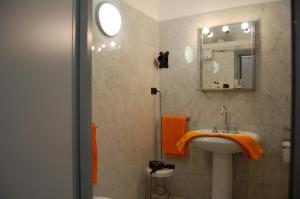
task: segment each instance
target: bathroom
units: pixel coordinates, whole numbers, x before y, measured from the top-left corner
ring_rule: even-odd
[[[0,91],[1,95],[0,120],[0,199],[209,199],[300,199],[300,165],[300,91],[300,13],[300,2],[295,0],[150,0],[23,0],[23,1],[0,1],[0,21],[2,26],[0,36]]]
[[[232,197],[236,199],[264,198],[281,199],[288,198],[289,164],[283,161],[282,141],[290,141],[291,109],[291,19],[290,3],[288,0],[276,1],[253,1],[225,3],[218,1],[219,6],[201,1],[182,2],[162,1],[107,1],[118,8],[122,20],[119,32],[114,36],[107,36],[101,29],[97,17],[102,0],[94,0],[92,18],[93,35],[92,50],[92,119],[97,125],[97,142],[99,146],[99,168],[98,183],[94,188],[94,196],[106,196],[116,199],[122,198],[135,199],[144,198],[146,182],[145,170],[149,160],[159,159],[160,153],[159,141],[160,131],[160,105],[162,114],[189,117],[188,130],[205,129],[215,126],[219,129],[223,128],[223,117],[220,111],[222,106],[227,106],[230,127],[257,133],[261,140],[260,144],[265,153],[256,161],[249,160],[241,153],[233,155]],[[212,91],[201,88],[199,36],[199,29],[245,22],[255,22],[254,45],[256,57],[255,89],[223,89]],[[170,158],[165,155],[164,162],[176,164],[175,181],[175,196],[192,199],[207,199],[211,197],[212,175],[212,154],[196,147],[191,147],[188,156],[184,158]],[[160,52],[169,52],[168,63],[170,68],[160,68],[154,63]],[[158,88],[160,95],[150,95],[150,88]]]

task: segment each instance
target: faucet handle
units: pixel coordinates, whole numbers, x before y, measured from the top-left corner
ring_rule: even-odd
[[[209,126],[212,128],[212,132],[214,133],[218,133],[218,130],[216,125],[214,124]]]

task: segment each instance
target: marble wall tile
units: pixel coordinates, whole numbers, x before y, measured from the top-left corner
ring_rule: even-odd
[[[289,167],[281,160],[281,145],[282,139],[290,138],[291,90],[291,29],[290,4],[288,0],[279,2],[255,5],[213,12],[161,22],[159,30],[160,50],[165,51],[170,51],[170,68],[159,70],[159,85],[162,92],[162,109],[164,114],[185,115],[191,117],[189,124],[189,129],[201,129],[206,128],[215,123],[219,128],[223,128],[223,119],[220,115],[220,108],[224,105],[228,107],[230,123],[236,125],[239,129],[252,131],[258,133],[263,140],[261,144],[264,150],[264,155],[260,160],[255,162],[247,160],[243,155],[234,156],[234,199],[257,198],[279,198],[284,199],[288,198],[287,189]],[[200,67],[198,59],[197,29],[208,26],[214,26],[252,20],[257,20],[257,62],[256,81],[257,87],[255,91],[235,92],[202,92],[198,90],[200,86]],[[208,181],[211,171],[206,162],[211,160],[209,154],[192,152],[189,158],[185,159],[167,160],[175,163],[179,170],[176,174],[177,179],[176,184],[177,194],[191,198],[208,198],[210,191],[208,185],[203,185],[203,181]],[[193,50],[193,60],[190,64],[185,60],[184,51],[187,46]],[[196,174],[198,180],[185,180],[187,175]],[[200,186],[207,187],[202,190]],[[196,186],[200,189],[192,189]],[[197,158],[192,156],[197,154]]]
[[[123,19],[120,33],[116,36],[112,38],[106,37],[101,33],[93,20],[93,45],[95,48],[92,55],[92,107],[93,121],[97,122],[99,126],[97,130],[97,140],[99,148],[99,183],[94,189],[94,196],[107,196],[116,199],[139,199],[143,198],[145,189],[145,169],[149,160],[155,159],[156,139],[156,116],[157,110],[156,97],[150,96],[150,87],[157,87],[158,81],[158,73],[156,68],[153,64],[153,60],[157,56],[159,47],[158,22],[146,16],[130,6],[118,0],[109,0],[119,8]],[[93,7],[94,17],[96,6],[103,0],[93,0]],[[110,47],[112,40],[117,44],[114,48]],[[106,48],[102,49],[102,44],[106,44]],[[97,50],[101,48],[101,53]]]
[[[247,181],[236,181],[234,182],[233,195],[233,199],[251,199],[255,198],[256,199],[267,199],[264,194],[264,186],[261,186],[263,185],[259,183],[255,183]]]

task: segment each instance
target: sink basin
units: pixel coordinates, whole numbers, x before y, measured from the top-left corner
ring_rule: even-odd
[[[236,143],[234,141],[222,138],[214,137],[201,137],[193,139],[192,144],[198,148],[202,149],[203,150],[215,153],[229,154],[238,153],[242,152],[240,146]],[[251,137],[258,142],[260,141],[260,140],[259,136],[255,133],[246,131],[239,131],[239,134],[244,135],[250,136]],[[212,130],[205,129],[203,130],[197,130],[192,132],[197,132],[211,133],[213,134]],[[218,130],[219,133],[222,133],[222,130]]]
[[[232,199],[232,154],[242,152],[242,150],[238,144],[233,141],[224,138],[214,137],[200,137],[193,139],[191,145],[200,149],[206,151],[212,152],[213,157],[212,180],[212,195],[211,199]],[[239,131],[239,134],[246,135],[251,137],[258,142],[260,141],[260,137],[256,133],[245,131]],[[213,133],[212,130],[205,129],[203,130],[193,130],[193,132]],[[218,130],[218,133],[223,133],[222,130]]]

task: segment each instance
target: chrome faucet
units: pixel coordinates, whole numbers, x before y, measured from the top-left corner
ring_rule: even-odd
[[[222,106],[221,110],[221,114],[224,115],[224,128],[223,133],[229,133],[228,117],[227,108],[226,106]]]

